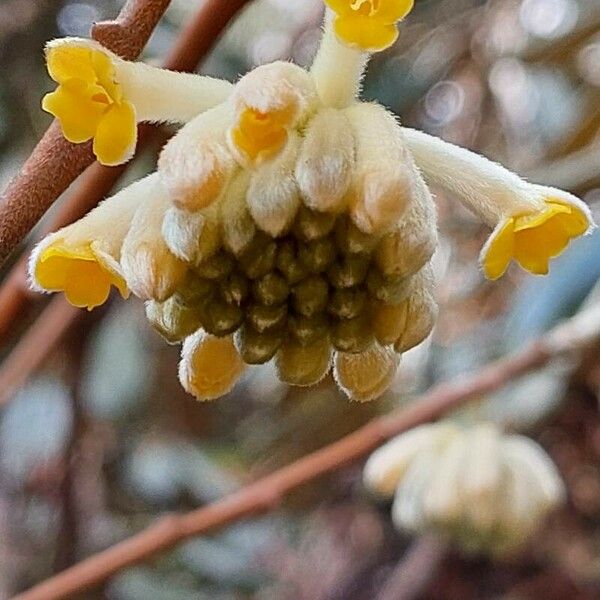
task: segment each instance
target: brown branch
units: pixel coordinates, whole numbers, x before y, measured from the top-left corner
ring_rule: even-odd
[[[209,0],[204,3],[195,16],[178,38],[177,42],[165,61],[163,67],[181,71],[192,71],[208,52],[230,20],[249,0],[231,0],[223,4],[218,0]],[[95,162],[84,173],[77,189],[67,200],[50,225],[50,231],[58,229],[76,220],[88,212],[103,197],[109,192],[123,172],[124,167],[107,168]],[[16,264],[0,289],[0,339],[5,336],[13,321],[23,309],[30,296],[24,285],[26,264],[26,258]],[[4,224],[3,217],[2,199],[0,199],[0,263],[2,259],[2,237],[4,228],[11,228],[10,223]],[[139,135],[139,149],[144,147],[144,138],[152,127],[141,125]],[[72,180],[57,182],[58,196],[70,184]],[[11,189],[16,180],[8,188],[4,196],[12,195]],[[26,164],[37,160],[33,155]],[[33,175],[32,186],[37,184]],[[74,146],[67,143],[69,150]]]
[[[440,384],[416,400],[406,409],[400,409],[373,421],[348,436],[281,469],[216,502],[186,514],[166,517],[144,531],[112,547],[89,558],[56,576],[15,597],[14,600],[56,600],[72,596],[106,579],[123,568],[133,565],[188,538],[217,529],[248,516],[262,513],[277,507],[286,495],[296,488],[365,456],[393,436],[420,424],[434,420],[462,404],[496,390],[517,377],[545,365],[554,357],[582,348],[600,336],[600,303],[591,309],[562,325],[516,354],[493,363],[476,373]]]
[[[170,4],[171,0],[129,0],[123,8],[116,20],[100,22],[92,25],[91,36],[103,45],[122,57],[132,60],[139,56],[159,21]]]
[[[90,143],[78,145],[72,144],[63,137],[59,124],[54,121],[19,172],[10,183],[0,198],[0,265],[31,230],[60,195],[94,160]],[[105,25],[97,24],[96,29],[100,34],[99,40],[127,60],[136,59],[171,0],[128,0],[116,21],[112,23],[112,34],[105,37]],[[132,27],[132,19],[139,19],[143,24]]]
[[[10,398],[13,392],[24,383],[33,372],[41,365],[48,355],[48,348],[55,347],[78,317],[83,316],[83,312],[67,304],[64,298],[56,296],[44,311],[15,347],[3,364],[0,373],[0,406]]]

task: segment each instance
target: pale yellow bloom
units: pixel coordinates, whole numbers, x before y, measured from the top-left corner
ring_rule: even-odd
[[[531,440],[522,436],[505,434],[495,424],[483,423],[472,426],[461,426],[447,421],[436,424],[421,426],[398,436],[372,454],[365,466],[364,481],[368,488],[386,497],[394,496],[392,517],[398,528],[415,533],[434,531],[440,533],[465,550],[501,555],[517,551],[537,531],[549,514],[565,501],[565,489],[557,469],[542,448]]]
[[[325,0],[325,3],[336,13],[335,30],[340,39],[351,46],[355,46],[365,51],[377,52],[387,48],[395,42],[398,36],[396,24],[410,13],[414,4],[414,0]]]

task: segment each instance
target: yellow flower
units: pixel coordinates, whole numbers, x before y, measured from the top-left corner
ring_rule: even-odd
[[[56,117],[60,122],[65,138],[74,143],[86,142],[93,138],[93,152],[101,163],[109,166],[123,163],[131,157],[135,148],[137,134],[135,109],[133,105],[124,98],[121,86],[116,80],[115,69],[110,57],[100,50],[62,43],[49,46],[47,53],[47,67],[51,78],[59,84],[58,88],[44,97],[42,104],[43,109]]]
[[[59,239],[43,250],[36,263],[33,275],[37,285],[48,291],[63,291],[70,304],[80,308],[84,307],[90,310],[103,304],[107,299],[113,284],[118,290],[123,298],[127,298],[129,294],[125,280],[119,272],[118,267],[111,257],[101,251],[92,244],[83,245],[78,247],[71,247]]]
[[[389,47],[396,41],[398,34],[396,23],[403,19],[413,8],[414,0],[325,0],[326,4],[336,13],[334,26],[337,36],[343,41],[352,46],[356,46],[362,50],[374,52],[383,50]]]
[[[260,112],[252,108],[246,108],[241,114],[238,122],[231,132],[231,138],[236,147],[240,150],[253,162],[260,158],[267,158],[275,154],[285,145],[288,135],[286,127],[290,119],[288,111],[275,111],[267,113]]]
[[[502,276],[509,266],[511,259],[515,259],[525,270],[537,275],[547,275],[549,259],[558,256],[564,251],[571,239],[577,238],[585,233],[590,225],[587,215],[578,207],[555,198],[545,198],[546,208],[540,212],[515,216],[506,219],[499,224],[484,251],[482,260],[485,273],[488,278],[495,280]]]
[[[104,303],[109,295],[111,286],[115,286],[125,299],[130,295],[124,272],[120,264],[123,243],[130,230],[133,218],[139,208],[144,206],[156,191],[156,176],[151,175],[122,190],[100,204],[83,218],[44,238],[35,248],[30,258],[29,271],[32,286],[40,291],[51,292],[64,292],[67,299],[72,305],[90,310]]]

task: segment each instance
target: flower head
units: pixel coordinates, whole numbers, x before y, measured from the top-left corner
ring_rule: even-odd
[[[354,401],[367,401],[381,396],[392,382],[402,354],[422,342],[432,331],[437,315],[431,259],[437,244],[436,213],[432,195],[420,172],[451,190],[497,231],[484,253],[486,272],[499,275],[513,256],[528,268],[542,271],[546,260],[592,223],[584,205],[566,193],[534,186],[488,160],[421,133],[405,130],[381,104],[357,101],[368,56],[364,51],[384,48],[397,37],[396,23],[412,9],[412,0],[326,0],[336,14],[327,18],[323,42],[310,72],[285,61],[257,67],[234,84],[194,75],[184,75],[121,60],[94,42],[72,39],[49,45],[48,67],[60,88],[46,98],[44,105],[58,115],[70,140],[94,139],[101,160],[112,164],[126,159],[135,142],[135,119],[185,123],[163,149],[155,173],[109,199],[82,220],[43,240],[32,257],[31,278],[39,289],[64,292],[72,303],[90,308],[104,302],[112,285],[126,295],[128,290],[146,301],[149,322],[171,343],[183,343],[180,379],[186,390],[205,401],[229,392],[245,366],[272,362],[281,380],[297,387],[315,384],[331,373],[339,388]]]
[[[363,473],[366,486],[384,496],[395,496],[392,519],[399,528],[413,532],[435,530],[444,533],[465,550],[503,554],[516,551],[535,533],[549,513],[564,501],[565,489],[557,469],[541,447],[527,437],[503,434],[495,425],[484,423],[465,428],[448,422],[421,426],[397,437],[376,451],[368,460]]]
[[[64,41],[57,41],[48,45],[46,56],[49,74],[59,85],[57,89],[44,97],[42,105],[45,110],[55,116],[60,122],[65,138],[74,143],[80,143],[93,139],[94,152],[100,162],[106,165],[114,165],[122,163],[130,158],[135,148],[137,134],[135,109],[131,103],[124,98],[121,86],[115,76],[115,68],[111,58],[106,51],[100,48],[78,46]]]
[[[386,49],[394,43],[399,35],[395,24],[411,13],[415,0],[325,0],[326,4],[333,10],[336,15],[334,26],[337,36],[344,42],[365,51],[377,52]]]
[[[591,225],[588,216],[578,205],[568,203],[558,198],[545,198],[545,207],[541,211],[509,217],[503,220],[492,235],[482,255],[482,262],[487,278],[496,279],[503,276],[512,258],[524,269],[536,275],[546,275],[549,269],[549,260],[561,254],[572,240],[586,233]]]

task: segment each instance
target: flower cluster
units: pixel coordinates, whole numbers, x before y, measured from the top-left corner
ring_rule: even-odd
[[[435,205],[425,179],[447,188],[496,229],[481,258],[488,277],[501,276],[512,257],[531,272],[544,273],[549,259],[592,225],[586,206],[565,192],[532,185],[488,160],[421,133],[405,129],[381,105],[356,100],[369,52],[387,47],[397,36],[396,24],[413,8],[409,0],[326,0],[329,7],[322,46],[310,71],[282,61],[258,67],[233,84],[205,77],[175,73],[121,60],[94,42],[71,38],[50,43],[47,55],[49,71],[60,87],[44,99],[44,107],[58,117],[66,137],[75,143],[93,139],[97,158],[106,165],[127,161],[135,145],[136,121],[169,121],[184,124],[161,152],[156,172],[110,198],[78,222],[44,239],[32,254],[30,273],[35,286],[42,291],[63,291],[72,304],[90,309],[106,301],[112,286],[146,300],[148,320],[170,342],[183,344],[180,378],[186,390],[205,401],[230,391],[246,366],[274,360],[281,379],[293,385],[313,385],[330,373],[349,397],[363,402],[380,396],[391,383],[401,355],[428,337],[437,316],[431,261],[437,242]]]
[[[503,434],[495,425],[484,423],[465,428],[448,422],[421,426],[399,436],[379,449],[369,458],[364,471],[364,480],[367,487],[383,496],[394,497],[393,520],[400,529],[412,532],[434,530],[444,534],[465,550],[500,555],[516,551],[531,538],[547,516],[565,500],[565,488],[554,464],[541,447],[525,436]]]

